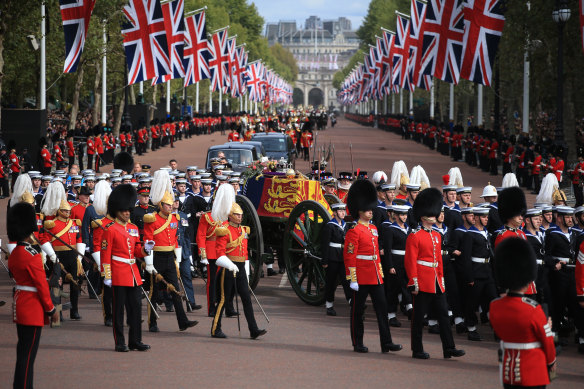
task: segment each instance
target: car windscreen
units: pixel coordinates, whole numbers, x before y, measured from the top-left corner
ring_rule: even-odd
[[[253,155],[251,150],[245,149],[226,149],[222,150],[218,149],[216,150],[210,150],[208,154],[208,160],[217,157],[219,153],[223,153],[228,162],[234,167],[239,166],[245,167],[253,162]]]
[[[262,144],[266,152],[287,152],[286,138],[282,137],[260,137],[262,138],[257,138]]]

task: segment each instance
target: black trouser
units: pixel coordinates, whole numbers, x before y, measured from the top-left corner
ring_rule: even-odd
[[[68,160],[69,159],[68,167],[71,168],[71,167],[74,163],[75,157],[73,156],[69,156]]]
[[[325,285],[325,298],[326,302],[334,302],[335,292],[339,283],[339,277],[346,297],[347,301],[351,298],[351,290],[349,287],[349,283],[346,279],[346,274],[345,267],[343,262],[328,262],[328,266],[325,270],[326,274]]]
[[[491,158],[489,159],[490,165],[490,174],[493,175],[497,175],[498,173],[498,168],[497,159],[495,158]]]
[[[465,319],[465,324],[469,327],[476,326],[478,322],[476,314],[480,305],[484,308],[489,306],[490,302],[496,298],[497,298],[497,291],[495,283],[493,279],[489,278],[489,279],[474,279],[474,285],[467,285],[466,290]],[[486,315],[487,311],[484,312]]]
[[[59,260],[63,265],[66,271],[70,273],[74,281],[78,281],[77,268],[78,270],[77,256],[77,252],[73,250],[66,251],[57,251],[56,253]],[[78,306],[79,290],[72,284],[70,284],[70,295],[71,309],[70,314],[78,313]]]
[[[420,291],[417,295],[413,296],[414,308],[413,317],[411,327],[411,346],[412,352],[423,352],[423,347],[422,338],[424,323],[424,317],[429,311],[431,307],[437,318],[440,330],[440,336],[443,350],[448,349],[456,347],[455,346],[450,326],[447,303],[445,294],[441,292],[440,287],[436,284],[436,293],[429,293]]]
[[[102,286],[101,300],[102,306],[102,311],[104,319],[104,323],[109,320],[113,320],[112,313],[112,299],[113,301],[112,292],[112,287],[109,287],[104,284]],[[105,278],[100,278],[100,282],[101,284]]]
[[[93,154],[88,154],[87,157],[87,165],[88,169],[92,169],[94,168],[93,163]],[[81,157],[80,158],[81,160]],[[81,170],[81,167],[80,168]]]
[[[154,252],[154,266],[157,272],[163,276],[165,281],[173,286],[177,291],[181,290],[179,286],[178,279],[177,268],[175,264],[175,259],[173,250],[168,252]],[[170,293],[173,303],[179,328],[185,327],[188,320],[180,296],[176,293]],[[157,325],[156,316],[154,315],[150,315],[149,320],[149,326],[151,327]],[[159,289],[165,286],[160,282]],[[155,291],[156,286],[150,290]]]
[[[83,145],[80,143],[78,146],[77,150],[79,170],[81,172],[83,169],[84,171],[83,157],[84,159],[85,151]]]
[[[399,304],[399,294],[402,293],[402,299],[401,303],[404,307],[412,303],[412,298],[411,293],[407,288],[408,278],[404,266],[404,256],[394,254],[392,257],[396,274],[392,274],[389,272],[389,268],[384,268],[384,273],[385,277],[384,284],[385,289],[388,313],[397,313]]]
[[[9,197],[10,195],[8,183],[8,180],[5,178],[0,178],[0,193],[2,196]]]
[[[216,332],[221,330],[221,320],[225,306],[226,301],[231,292],[235,290],[236,298],[240,298],[243,308],[245,317],[248,324],[248,328],[251,334],[258,331],[258,327],[254,315],[244,262],[234,262],[239,270],[234,276],[233,272],[229,271],[224,268],[219,268],[217,280],[217,285],[219,301],[217,305],[216,312],[213,318],[211,331],[211,335],[215,335]]]
[[[455,269],[453,263],[447,263],[443,268],[447,300],[449,310],[452,311],[453,317],[464,317],[464,311],[463,306],[460,295]],[[452,261],[444,255],[443,260],[448,261]]]
[[[214,316],[216,308],[216,288],[217,270],[216,259],[208,259],[209,264],[207,266],[207,282],[206,286],[207,290],[207,298],[208,316]]]
[[[582,187],[578,184],[572,184],[573,188],[573,192],[576,200],[576,203],[574,207],[576,207],[580,206],[584,204],[584,197]]]
[[[141,342],[141,291],[139,286],[117,286],[115,285],[111,287],[112,291],[113,313],[113,333],[116,347],[125,345],[124,330],[123,331],[124,321],[124,307],[127,314],[127,322],[129,327],[128,340],[128,345],[135,345]]]
[[[507,174],[507,173],[511,173],[512,171],[511,167],[511,163],[509,162],[503,162],[502,173],[503,176]]]
[[[364,330],[363,317],[365,302],[369,295],[372,301],[377,318],[380,337],[380,343],[382,346],[392,343],[391,335],[387,318],[387,307],[384,292],[383,284],[365,285],[359,284],[359,291],[353,291],[352,300],[350,322],[351,338],[353,347],[363,345],[363,338]]]
[[[19,173],[17,172],[12,172],[11,175],[11,188],[10,188],[13,193],[14,190],[14,185],[19,175]]]
[[[37,353],[39,347],[39,343],[42,330],[42,326],[32,326],[17,324],[17,333],[18,337],[17,350],[17,356],[13,386],[14,389],[32,389],[33,387],[34,364]]]
[[[552,304],[551,298],[552,298],[550,286],[549,281],[549,273],[548,268],[544,265],[537,265],[538,273],[536,281],[535,280],[537,293],[535,298],[542,306],[542,308],[546,314],[546,316],[550,316]]]
[[[584,308],[582,308],[577,300],[577,295],[575,281],[575,270],[573,267],[569,268],[563,267],[559,270],[552,271],[551,284],[552,288],[553,308],[553,314],[552,319],[553,327],[553,331],[556,332],[560,329],[561,322],[566,313],[574,319],[574,323],[580,337],[584,337]]]

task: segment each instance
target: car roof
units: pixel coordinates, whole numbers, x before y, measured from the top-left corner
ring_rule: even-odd
[[[268,136],[272,137],[276,136],[281,137],[289,136],[286,134],[275,132],[270,132],[268,133],[256,133],[252,135],[252,139],[257,138]]]
[[[235,142],[230,142],[220,145],[216,145],[209,147],[209,150],[226,149],[243,149],[250,150],[255,148],[255,145],[247,143]]]

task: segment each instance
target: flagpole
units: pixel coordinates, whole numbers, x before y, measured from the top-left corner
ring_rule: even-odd
[[[430,91],[430,119],[434,119],[435,115],[435,85],[434,80],[433,80]]]
[[[240,96],[239,99],[239,106],[240,106],[239,110],[240,112],[243,111],[243,96]]]
[[[144,90],[143,85],[143,81],[140,81],[139,84],[139,93],[143,95]]]
[[[195,108],[195,112],[198,113],[199,113],[199,82],[197,82],[196,85],[196,93]]]
[[[200,8],[196,10],[185,13],[184,12],[184,16],[188,16],[202,11],[205,10],[207,10],[207,6],[202,7],[204,8]]]
[[[212,83],[210,83],[209,90],[209,113],[211,113],[213,112],[212,95],[213,90],[212,89]]]
[[[220,87],[219,96],[219,114],[222,114],[222,98],[223,92]]]
[[[167,117],[170,117],[170,98],[171,88],[170,81],[169,79],[166,83],[166,109]]]
[[[102,126],[106,126],[107,122],[107,40],[106,25],[104,20],[103,33],[103,47],[102,70],[102,85],[101,108],[101,120]],[[128,66],[125,63],[124,66]]]
[[[391,95],[391,113],[394,114],[395,114],[395,93],[392,92]]]
[[[46,110],[46,41],[45,37],[46,33],[46,16],[45,3],[44,0],[41,4],[41,27],[40,50],[40,77],[39,84],[40,89],[39,93],[40,95],[39,110]]]
[[[529,94],[530,74],[530,63],[528,55],[528,51],[526,47],[524,54],[524,61],[523,84],[523,106],[522,129],[523,134],[529,132],[529,103],[530,98]]]
[[[245,102],[245,112],[248,113],[248,100],[246,97]]]
[[[404,91],[403,89],[400,89],[400,93],[399,94],[400,98],[399,103],[400,110],[400,114],[404,115],[404,103],[403,99]]]
[[[477,113],[477,125],[479,126],[483,124],[483,86],[482,84],[478,84],[478,94],[477,98],[478,102]]]
[[[409,109],[408,114],[410,114],[411,113],[413,117],[413,91],[409,91]]]
[[[453,122],[454,122],[454,85],[452,82],[450,85],[450,94],[449,99],[450,97],[449,114],[449,120]]]

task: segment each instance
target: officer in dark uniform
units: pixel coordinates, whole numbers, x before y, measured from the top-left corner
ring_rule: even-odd
[[[466,303],[466,314],[465,322],[469,332],[468,339],[474,341],[481,341],[482,338],[478,332],[476,326],[478,322],[476,315],[479,305],[483,308],[483,312],[486,312],[491,301],[497,297],[496,285],[492,272],[492,268],[490,262],[492,258],[492,252],[489,233],[486,229],[488,221],[489,208],[476,207],[472,210],[475,216],[474,225],[469,228],[463,237],[463,242],[461,259],[463,266],[463,281],[465,285]]]
[[[139,229],[141,239],[143,239],[144,229],[144,221],[143,219],[146,214],[150,214],[156,212],[156,208],[152,205],[151,206],[149,198],[150,192],[150,187],[143,187],[138,190],[138,204],[136,204],[133,211],[131,215],[131,219],[132,223],[136,225]]]
[[[545,260],[550,258],[545,256],[544,244],[545,234],[540,230],[542,214],[541,209],[532,208],[527,210],[525,216],[525,225],[523,229],[528,242],[534,251],[537,265],[537,275],[536,282],[537,294],[535,298],[542,306],[547,315],[548,311],[550,295],[549,282],[549,270]],[[553,263],[548,266],[553,268]]]
[[[452,230],[454,230],[459,226],[463,224],[460,211],[460,207],[456,202],[456,195],[457,185],[443,185],[442,188],[444,200],[445,212],[445,219],[444,223]]]
[[[326,273],[325,294],[326,314],[330,316],[337,316],[336,312],[333,306],[335,292],[340,279],[347,301],[349,301],[351,296],[349,284],[345,276],[345,271],[343,261],[343,246],[345,238],[346,226],[344,219],[346,215],[346,206],[343,202],[330,205],[333,211],[333,217],[323,228],[321,237],[322,259],[322,264],[325,269]]]
[[[397,327],[402,327],[396,315],[399,302],[399,294],[403,295],[401,303],[410,319],[413,307],[411,294],[407,287],[408,279],[405,271],[404,262],[406,242],[410,229],[406,221],[410,207],[406,205],[395,205],[390,208],[395,216],[395,222],[385,221],[382,225],[382,237],[380,246],[384,252],[382,263],[385,277],[385,290],[388,307],[388,317],[390,326]]]

